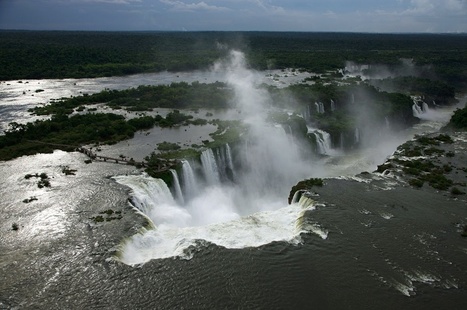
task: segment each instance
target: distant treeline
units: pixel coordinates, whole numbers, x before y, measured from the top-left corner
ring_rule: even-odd
[[[325,71],[343,68],[347,60],[362,64],[384,64],[390,66],[400,65],[402,59],[412,59],[417,66],[431,65],[436,78],[441,79],[459,89],[467,86],[467,34],[381,34],[335,33],[261,32],[72,32],[0,31],[0,80],[35,78],[72,78],[123,75],[146,72],[169,71],[186,71],[206,68],[232,48],[244,51],[251,67],[257,69],[272,69],[295,68],[321,73]]]

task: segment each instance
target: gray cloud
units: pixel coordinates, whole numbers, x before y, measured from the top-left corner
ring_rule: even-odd
[[[209,5],[205,2],[203,1],[196,3],[186,3],[182,1],[166,0],[158,0],[162,3],[170,6],[172,10],[177,11],[195,11],[199,10],[206,11],[225,11],[229,10],[228,8],[219,6]]]

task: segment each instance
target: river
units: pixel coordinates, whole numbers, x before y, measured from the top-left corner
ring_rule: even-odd
[[[146,200],[146,207],[156,211],[155,218],[134,209],[135,200],[145,201],[148,192],[137,192],[140,187],[160,189],[133,167],[100,162],[84,163],[85,155],[78,153],[57,151],[52,154],[38,154],[0,163],[2,213],[0,255],[0,309],[75,309],[94,308],[117,309],[376,309],[462,309],[467,301],[467,275],[464,266],[467,256],[467,247],[459,232],[459,223],[467,220],[466,202],[432,191],[413,190],[397,178],[375,174],[352,176],[362,171],[372,171],[404,141],[417,133],[438,130],[453,110],[437,113],[437,117],[393,139],[350,155],[304,160],[294,151],[296,144],[275,128],[267,127],[258,117],[250,121],[256,124],[243,163],[255,168],[248,172],[237,170],[236,184],[205,184],[191,200],[183,203],[168,199],[152,205]],[[78,80],[2,82],[2,125],[14,120],[31,120],[26,110],[39,98],[45,100],[108,88],[124,88],[141,84],[177,81],[183,75],[165,73],[157,75],[140,75],[128,77]],[[244,110],[263,108],[250,104],[264,99],[251,81],[258,76],[241,65],[241,54],[230,60],[237,69],[213,79],[226,81],[241,91],[238,99]],[[287,197],[291,185],[306,177],[326,177],[325,186],[316,190],[315,198],[288,206]],[[104,152],[141,155],[153,148],[155,143],[143,148],[156,132],[104,149]],[[24,176],[46,173],[52,187],[37,188],[38,178]],[[184,81],[209,79],[204,75],[185,73]],[[168,250],[161,251],[158,245],[173,241]],[[63,168],[76,169],[75,175],[64,175]],[[180,139],[184,132],[182,128],[175,138]],[[33,94],[22,94],[28,87]],[[39,84],[43,92],[34,93]],[[260,73],[267,79],[271,73]]]

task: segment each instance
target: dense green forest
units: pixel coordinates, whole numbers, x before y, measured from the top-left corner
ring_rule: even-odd
[[[92,144],[113,144],[133,137],[135,132],[139,130],[149,129],[155,126],[168,127],[179,125],[205,125],[207,120],[192,120],[193,116],[184,114],[177,110],[173,110],[165,118],[159,115],[154,117],[150,116],[143,116],[126,120],[123,116],[110,113],[92,113],[69,115],[62,113],[54,114],[50,119],[37,121],[26,124],[10,123],[10,128],[0,138],[0,160],[9,160],[19,156],[51,152],[55,149],[61,149],[67,151],[71,151],[83,145]]]
[[[229,108],[229,101],[233,95],[232,90],[228,88],[225,83],[217,82],[208,84],[196,82],[189,84],[185,82],[181,82],[168,85],[147,86],[143,85],[137,87],[124,90],[105,90],[91,95],[85,94],[81,96],[68,98],[64,98],[46,106],[37,107],[29,111],[39,115],[62,114],[71,114],[76,108],[91,104],[104,103],[108,106],[114,109],[125,109],[128,111],[150,111],[155,108],[171,108],[175,109],[192,108]]]
[[[51,78],[108,76],[146,72],[206,69],[233,48],[244,51],[252,69],[281,69],[290,68],[321,73],[302,82],[284,88],[262,85],[271,96],[270,106],[308,115],[308,121],[331,134],[334,144],[342,136],[352,136],[359,123],[362,114],[351,105],[356,104],[367,112],[371,111],[372,121],[382,124],[389,121],[394,126],[404,128],[416,122],[412,112],[413,95],[423,96],[427,102],[441,105],[455,103],[455,94],[467,89],[467,35],[403,34],[301,33],[248,32],[58,32],[0,31],[0,79]],[[196,82],[190,84],[182,82],[168,85],[142,86],[119,91],[107,89],[95,94],[60,99],[31,110],[35,115],[49,115],[50,119],[24,125],[13,123],[0,139],[0,159],[6,160],[19,156],[51,151],[51,144],[75,146],[94,143],[112,143],[133,137],[135,131],[155,126],[166,127],[185,124],[204,125],[207,120],[193,118],[176,110],[205,108],[216,109],[233,108],[233,90],[227,84],[219,82],[207,84]],[[374,74],[383,68],[392,77],[364,81],[359,77],[345,80],[339,70],[344,68],[347,62],[369,65],[365,71]],[[175,109],[165,117],[144,115],[130,120],[118,115],[95,113],[95,104],[102,104],[114,109],[146,112],[158,108]],[[285,125],[292,130],[306,135],[307,130],[303,120],[273,115],[270,120]],[[219,137],[213,136],[215,144],[238,137],[238,126],[227,126]],[[458,128],[465,127],[465,112],[456,112],[453,123]],[[407,67],[407,62],[413,72],[399,76],[401,70]],[[316,103],[323,104],[324,112],[316,112]],[[172,145],[161,145],[162,149]]]
[[[419,67],[430,66],[430,78],[441,79],[459,89],[467,86],[467,35],[425,34],[391,34],[268,32],[66,32],[0,31],[0,80],[36,78],[90,77],[124,75],[143,72],[172,71],[184,71],[196,69],[205,69],[227,52],[227,48],[239,49],[245,52],[252,68],[269,69],[296,68],[320,73],[343,68],[347,61],[363,64],[384,64],[390,67],[401,65],[401,59],[411,59]]]

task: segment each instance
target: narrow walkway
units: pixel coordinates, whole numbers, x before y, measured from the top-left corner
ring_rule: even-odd
[[[106,162],[108,161],[113,162],[119,164],[123,164],[132,165],[140,167],[146,167],[146,163],[144,162],[139,162],[132,159],[126,159],[126,157],[115,158],[113,157],[98,155],[90,150],[90,149],[83,147],[77,147],[76,150],[88,156],[90,159],[95,160],[100,160]]]
[[[69,148],[73,149],[86,155],[92,160],[98,160],[106,162],[113,162],[119,164],[133,165],[139,167],[145,167],[148,165],[144,162],[139,162],[132,159],[126,159],[126,157],[116,158],[107,156],[103,156],[95,154],[91,149],[81,146],[69,145],[65,144],[51,143],[34,140],[27,140],[30,142],[60,147]]]
[[[92,160],[100,161],[119,164],[131,165],[140,168],[144,168],[148,166],[147,162],[141,161],[136,161],[132,158],[128,159],[124,156],[117,158],[106,156],[99,155],[94,152],[89,148],[81,146],[77,146],[62,144],[51,143],[33,140],[27,140],[30,142],[60,147],[62,148],[73,149],[88,156]],[[151,167],[151,170],[156,173],[166,172],[179,162],[178,160],[164,160],[162,158],[156,167]]]

